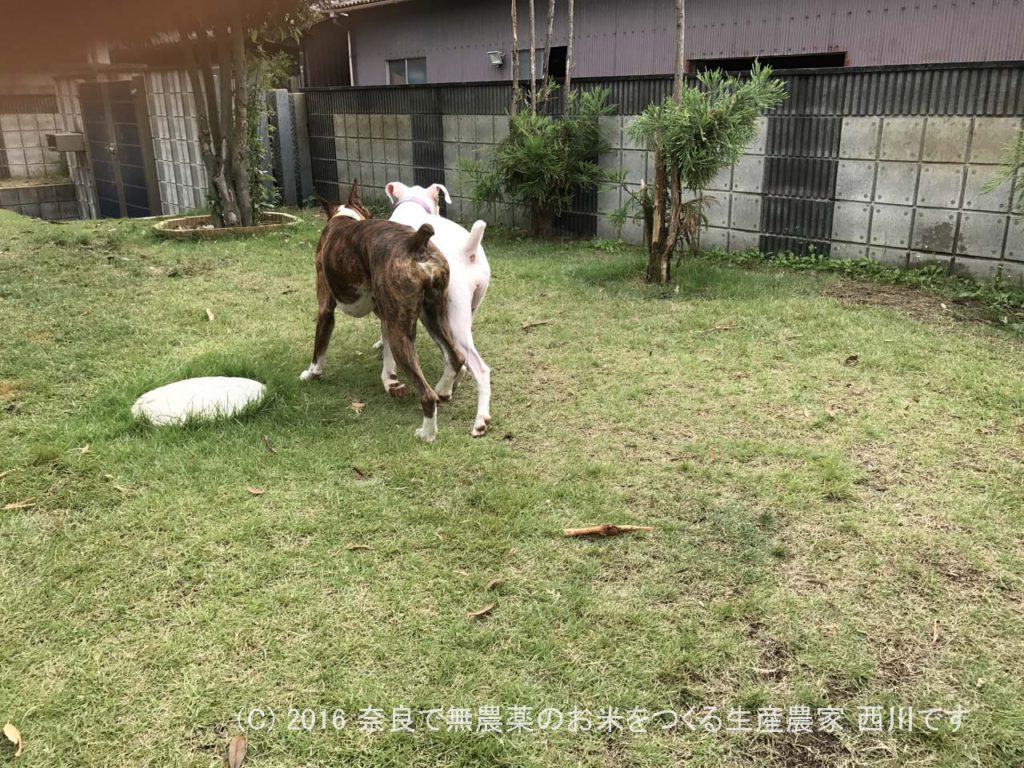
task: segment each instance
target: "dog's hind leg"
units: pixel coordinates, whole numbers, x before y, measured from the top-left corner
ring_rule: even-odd
[[[408,396],[408,388],[397,379],[397,368],[394,356],[389,345],[386,340],[386,329],[383,319],[381,325],[381,344],[383,351],[383,358],[381,379],[386,392],[393,397],[403,399]]]
[[[476,417],[471,433],[473,437],[479,437],[485,434],[491,421],[490,410],[490,398],[491,394],[490,377],[490,369],[479,354],[474,345],[471,334],[463,342],[462,348],[465,355],[466,365],[474,379],[476,384],[478,404]]]
[[[386,327],[386,343],[398,365],[411,380],[419,392],[423,419],[422,427],[416,430],[416,435],[428,443],[435,440],[437,433],[436,417],[438,397],[425,378],[421,369],[415,349],[416,319],[414,315],[405,322],[389,322]]]
[[[455,301],[449,303],[447,315],[448,325],[453,339],[457,348],[464,357],[465,363],[475,381],[477,392],[477,413],[471,433],[475,438],[485,434],[491,421],[490,410],[490,369],[478,352],[473,341],[472,330],[473,310],[469,301]]]
[[[426,303],[421,318],[428,332],[440,349],[444,359],[445,367],[443,375],[436,388],[437,394],[440,400],[445,401],[450,399],[458,376],[462,369],[465,362],[464,355],[460,351],[453,338],[445,316],[446,308],[437,306],[432,303]]]
[[[306,381],[322,376],[325,355],[334,327],[336,302],[330,290],[322,273],[318,271],[317,284],[318,313],[317,317],[312,360],[311,365],[300,374],[300,380]]]

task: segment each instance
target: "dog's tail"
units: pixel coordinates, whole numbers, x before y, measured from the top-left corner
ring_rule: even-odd
[[[418,262],[429,274],[430,281],[427,288],[427,300],[441,303],[437,306],[446,306],[446,296],[450,275],[449,265],[443,257],[439,258],[433,257],[436,252],[428,248],[429,241],[436,231],[429,223],[424,223],[409,236],[409,246],[413,259]]]
[[[417,260],[421,260],[427,257],[428,253],[427,246],[431,238],[435,233],[434,228],[428,223],[424,223],[416,230],[411,234],[408,241],[410,250]]]
[[[463,251],[470,263],[474,262],[477,255],[477,251],[481,244],[486,227],[486,222],[478,219],[473,225],[468,238],[464,246]]]

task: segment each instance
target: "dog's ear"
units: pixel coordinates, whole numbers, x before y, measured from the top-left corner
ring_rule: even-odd
[[[340,206],[327,200],[318,194],[314,194],[321,207],[328,219],[331,219],[337,211]]]
[[[348,206],[360,205],[361,203],[358,192],[358,179],[355,179],[350,190],[347,203]]]
[[[443,191],[446,203],[450,205],[452,201],[451,197],[446,187],[442,184],[434,183],[427,190],[436,203],[439,203],[439,193]]]
[[[428,242],[435,232],[433,228],[430,224],[424,223],[419,229],[412,233],[410,237],[409,243],[411,250],[418,252],[426,248]]]
[[[385,188],[385,192],[392,204],[394,204],[407,193],[407,188],[402,182],[389,182]]]

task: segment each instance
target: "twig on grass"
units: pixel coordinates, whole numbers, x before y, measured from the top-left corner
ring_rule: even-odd
[[[649,532],[654,529],[649,526],[623,525],[607,524],[580,528],[572,528],[564,530],[564,537],[578,537],[594,535],[597,536],[610,536],[617,535],[628,532],[643,531]]]
[[[532,328],[546,325],[550,324],[554,322],[553,320],[544,320],[540,321],[532,321],[534,322],[524,321],[521,325],[520,330],[525,331]]]

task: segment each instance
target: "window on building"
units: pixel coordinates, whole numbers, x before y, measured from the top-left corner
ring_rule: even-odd
[[[388,85],[406,85],[423,84],[427,83],[426,57],[404,59],[388,60]]]
[[[769,56],[754,58],[707,59],[691,60],[690,65],[691,71],[696,72],[719,69],[729,72],[741,72],[750,70],[755,60],[776,70],[811,69],[841,67],[846,66],[846,52],[834,52],[832,53],[777,56]]]
[[[567,47],[563,46],[553,47],[551,49],[549,68],[551,77],[558,79],[564,78],[566,71]],[[521,79],[528,80],[530,76],[530,64],[529,49],[519,50],[519,69]],[[544,50],[540,48],[535,51],[537,79],[542,79],[546,76],[543,70]]]

